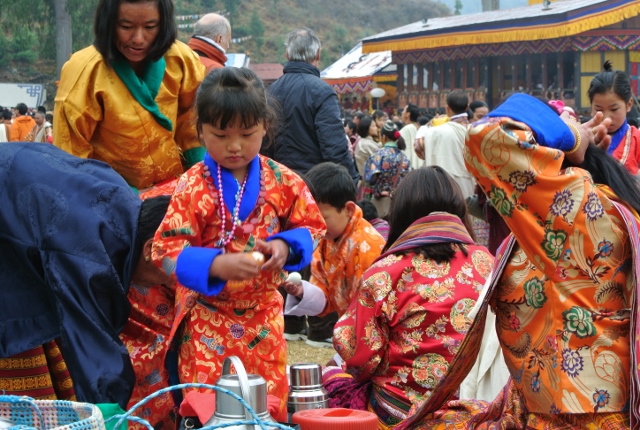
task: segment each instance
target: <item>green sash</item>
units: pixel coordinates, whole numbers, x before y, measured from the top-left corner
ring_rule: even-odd
[[[131,67],[127,60],[117,60],[113,61],[113,69],[128,89],[131,94],[155,119],[163,128],[172,131],[173,126],[171,121],[161,113],[155,101],[161,83],[165,72],[166,64],[165,60],[162,56],[158,61],[153,62],[149,62],[145,65],[142,77],[138,77]]]

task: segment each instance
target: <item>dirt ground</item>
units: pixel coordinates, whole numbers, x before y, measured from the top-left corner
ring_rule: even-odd
[[[306,345],[304,341],[287,341],[288,351],[288,364],[290,365],[298,363],[317,363],[324,366],[334,355],[337,352],[332,348],[318,348]]]

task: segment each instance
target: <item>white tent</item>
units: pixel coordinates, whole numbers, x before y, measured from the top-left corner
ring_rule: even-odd
[[[360,41],[354,48],[330,66],[321,72],[321,78],[335,89],[338,94],[343,94],[361,92],[368,92],[374,87],[373,83],[379,81],[396,81],[396,66],[391,64],[392,58],[391,51],[385,51],[366,54],[362,54],[362,44]]]

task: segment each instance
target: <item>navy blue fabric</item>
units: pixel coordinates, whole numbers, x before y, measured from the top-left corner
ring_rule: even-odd
[[[117,403],[126,409],[135,378],[128,352],[117,336],[127,321],[130,309],[127,294],[134,265],[138,257],[135,241],[141,201],[120,175],[102,162],[74,157],[49,144],[19,142],[0,144],[0,295],[0,357],[9,357],[56,338],[62,339],[60,347],[73,381],[78,400],[93,403]]]
[[[550,107],[545,105],[544,102],[526,94],[516,93],[508,98],[498,107],[487,115],[490,117],[509,117],[516,121],[526,123],[533,131],[536,135],[536,142],[544,146],[549,147],[563,151],[570,151],[575,145],[575,138],[571,130],[558,115]]]
[[[320,71],[314,66],[305,62],[291,61],[285,64],[283,71],[284,75],[270,85],[267,91],[277,100],[282,112],[283,124],[276,137],[275,141],[267,155],[302,175],[319,163],[329,161],[348,167],[351,177],[356,180],[360,177],[348,149],[347,140],[341,120],[341,112],[337,95],[331,86],[320,79]]]

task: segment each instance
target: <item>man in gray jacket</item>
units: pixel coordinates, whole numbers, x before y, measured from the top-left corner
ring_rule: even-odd
[[[303,174],[316,165],[322,162],[330,161],[347,167],[354,182],[358,180],[358,174],[348,148],[347,139],[341,120],[341,114],[337,94],[329,85],[320,79],[320,72],[317,67],[321,50],[321,43],[312,30],[304,27],[293,31],[287,36],[286,49],[287,62],[283,70],[284,74],[268,88],[269,94],[278,101],[282,112],[282,124],[276,136],[275,142],[269,155],[277,161],[298,172]]]

